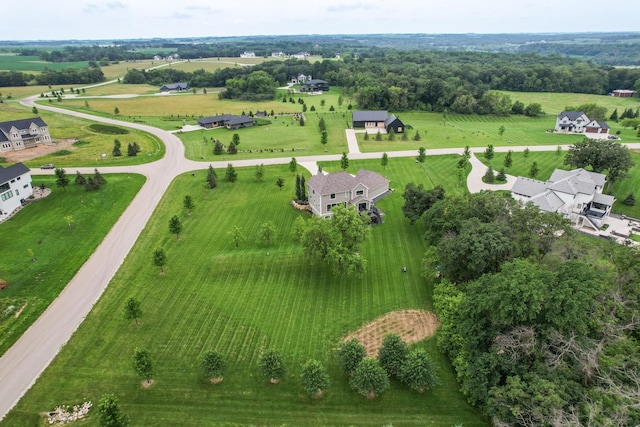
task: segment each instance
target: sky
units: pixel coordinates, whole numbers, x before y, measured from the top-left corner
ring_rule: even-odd
[[[239,1],[173,0],[5,0],[0,28],[0,40],[110,40],[140,38],[163,38],[214,37],[257,35],[415,33],[524,33],[640,31],[640,0],[616,0],[614,9],[601,0],[582,0],[578,2],[564,2],[556,0],[386,0],[243,0]]]

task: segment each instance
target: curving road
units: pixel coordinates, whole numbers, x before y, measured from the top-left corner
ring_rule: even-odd
[[[65,288],[40,317],[0,359],[0,421],[34,383],[79,326],[103,292],[137,239],[173,179],[182,173],[207,168],[210,164],[217,168],[224,168],[229,162],[238,167],[262,164],[268,165],[289,163],[291,157],[217,162],[195,162],[184,158],[184,147],[179,138],[169,132],[153,127],[106,118],[39,104],[37,108],[100,122],[138,129],[153,134],[162,140],[166,147],[166,155],[160,160],[145,165],[100,168],[103,173],[137,173],[145,175],[147,180],[131,203],[92,255]],[[469,191],[475,192],[485,189],[503,188],[510,185],[496,186],[483,184],[481,178],[486,169],[473,155],[471,161],[473,169],[468,178]],[[360,153],[353,130],[346,130],[350,159],[381,159],[382,153]],[[317,161],[340,160],[341,155],[298,156],[298,162],[313,173],[317,173]],[[427,155],[462,154],[462,148],[427,150]],[[412,157],[417,155],[416,150],[388,152],[388,157]],[[497,147],[495,151],[522,151],[527,147]],[[34,106],[37,95],[20,101],[25,106]],[[531,151],[555,150],[555,147],[530,147]],[[74,168],[84,173],[92,173],[92,168]],[[483,152],[482,148],[475,148],[473,152]],[[631,144],[636,148],[640,148],[640,144]]]

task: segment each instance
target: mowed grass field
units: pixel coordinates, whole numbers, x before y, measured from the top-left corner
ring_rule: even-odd
[[[94,122],[70,116],[53,113],[40,108],[37,115],[43,119],[49,127],[49,131],[54,143],[62,150],[68,150],[70,153],[53,151],[53,153],[23,162],[31,168],[38,167],[44,163],[52,163],[59,167],[77,167],[84,166],[97,167],[121,165],[131,165],[151,162],[163,158],[165,151],[165,146],[155,136],[138,130],[120,128],[128,133],[120,135],[116,135],[95,131],[90,126]],[[0,110],[4,121],[32,118],[36,115],[31,110],[16,103],[1,103]],[[141,152],[135,157],[127,156],[127,144],[137,142],[141,148]],[[111,156],[115,138],[122,143],[122,156],[116,157]],[[71,144],[65,144],[64,140],[75,140],[82,141]],[[106,158],[102,159],[101,153],[107,154]]]
[[[28,205],[12,218],[0,225],[0,277],[9,282],[9,286],[0,292],[0,354],[4,353],[39,316],[57,296],[93,252],[146,180],[142,175],[104,175],[107,182],[98,192],[88,192],[82,187],[73,184],[73,177],[67,170],[72,181],[65,190],[56,186],[54,176],[33,176],[33,187],[44,184],[51,189],[51,195],[37,202]],[[69,230],[65,216],[72,215],[73,223]]]
[[[502,117],[486,115],[474,115],[448,114],[445,121],[441,113],[429,113],[409,112],[396,114],[406,125],[410,125],[414,128],[407,131],[409,141],[401,141],[401,135],[395,134],[395,141],[388,141],[388,135],[382,135],[382,141],[375,141],[375,135],[370,135],[368,141],[364,141],[364,134],[357,134],[361,151],[368,152],[416,149],[422,146],[428,149],[433,148],[478,147],[490,145],[499,146],[519,145],[517,146],[562,145],[572,144],[582,139],[580,135],[555,134],[546,131],[555,127],[555,115],[533,118],[513,115],[508,117]],[[612,134],[620,129],[622,142],[636,142],[640,141],[636,131],[632,129],[625,129],[614,122],[608,122]],[[417,130],[421,135],[420,141],[412,140]],[[499,130],[502,125],[505,129],[504,134],[500,137]]]
[[[122,409],[136,426],[155,425],[383,425],[482,426],[489,425],[458,391],[454,373],[445,357],[437,351],[433,337],[415,345],[427,349],[439,367],[442,384],[424,394],[414,393],[394,381],[390,390],[371,401],[351,391],[335,357],[335,348],[341,337],[385,313],[405,308],[432,309],[431,283],[420,276],[421,255],[425,247],[420,223],[412,227],[402,215],[402,190],[409,180],[429,185],[455,169],[456,156],[429,157],[423,170],[411,159],[391,159],[384,173],[397,191],[378,204],[385,213],[385,224],[373,228],[362,254],[368,261],[368,271],[362,276],[332,276],[321,262],[306,258],[291,234],[294,219],[305,215],[288,206],[294,192],[295,176],[285,166],[267,167],[264,183],[254,182],[254,168],[238,169],[240,179],[234,184],[222,182],[214,191],[203,188],[204,172],[176,179],[108,289],[68,344],[4,422],[8,426],[41,424],[41,414],[63,403],[96,402],[103,393],[116,393]],[[313,357],[328,367],[332,382],[321,400],[310,399],[303,391],[299,380],[301,364]],[[223,382],[213,386],[199,374],[198,355],[211,348],[225,354],[230,366]],[[288,372],[281,384],[271,385],[258,374],[258,358],[266,348],[275,348],[283,353]],[[131,358],[135,346],[147,348],[156,364],[155,384],[145,391],[132,369]],[[141,301],[142,314],[140,327],[123,316],[123,305],[130,296]],[[258,237],[259,226],[272,220],[278,229],[270,247],[265,247]],[[164,248],[168,261],[164,275],[150,262],[153,249]],[[179,215],[185,227],[178,240],[168,233],[167,222],[172,215]],[[233,226],[239,226],[247,238],[237,249],[227,234]],[[349,170],[355,172],[360,165],[383,172],[378,161],[353,163]],[[195,199],[195,208],[189,216],[181,204],[187,193]],[[281,191],[273,184],[279,175],[285,178],[286,186]],[[94,414],[85,424],[98,425]],[[401,265],[407,265],[407,273],[402,273]],[[450,190],[450,179],[443,183]],[[326,169],[339,168],[335,163]]]
[[[564,164],[564,159],[567,151],[562,151],[559,156],[554,150],[547,152],[530,152],[526,159],[522,152],[512,153],[513,165],[509,168],[505,168],[505,173],[516,176],[520,176],[531,177],[530,172],[532,163],[537,161],[539,172],[535,178],[544,181],[548,179],[555,169],[571,170],[570,166]],[[634,194],[637,200],[640,200],[640,150],[631,150],[632,156],[635,166],[629,170],[628,177],[621,181],[616,183],[610,188],[609,193],[616,197],[616,201],[613,207],[613,212],[618,214],[625,215],[636,218],[640,218],[640,202],[637,202],[635,206],[628,206],[621,203],[630,193]],[[484,158],[482,154],[477,154],[477,158],[487,165],[491,164],[495,171],[499,171],[503,166],[504,158],[507,153],[495,153],[494,158],[489,162]]]
[[[605,95],[600,95],[573,93],[522,92],[518,92],[496,91],[510,96],[513,102],[519,101],[527,105],[531,103],[537,103],[541,104],[543,110],[548,115],[554,116],[562,112],[568,107],[577,107],[581,105],[594,103],[607,109],[606,117],[608,118],[617,107],[619,115],[624,111],[624,109],[631,108],[635,109],[640,107],[640,98],[622,98]]]

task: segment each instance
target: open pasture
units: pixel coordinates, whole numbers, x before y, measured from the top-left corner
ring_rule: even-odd
[[[566,107],[577,107],[584,104],[590,104],[594,103],[607,108],[606,118],[608,118],[617,107],[619,115],[627,108],[633,108],[634,110],[640,106],[640,98],[622,98],[605,95],[601,95],[573,93],[523,92],[495,91],[510,96],[513,102],[519,101],[527,105],[531,103],[539,103],[546,114],[553,117],[566,109]]]
[[[89,192],[73,183],[75,171],[66,169],[71,182],[65,190],[57,186],[53,176],[33,176],[33,187],[44,184],[52,191],[48,197],[28,205],[10,219],[0,225],[0,257],[3,261],[0,270],[0,277],[8,281],[10,286],[0,292],[0,345],[0,354],[4,353],[40,315],[57,296],[91,254],[108,232],[143,184],[145,179],[142,175],[104,175],[107,182],[99,191]],[[67,215],[72,215],[72,226],[68,228]]]
[[[28,73],[38,73],[48,69],[57,71],[68,68],[84,68],[88,66],[88,61],[56,63],[43,61],[37,56],[2,55],[0,55],[0,71],[20,71]]]
[[[468,405],[458,390],[454,374],[446,358],[437,351],[434,338],[415,345],[426,348],[439,367],[442,384],[424,394],[414,393],[392,380],[392,388],[372,402],[350,391],[347,378],[340,372],[334,352],[337,340],[383,314],[405,308],[431,309],[431,283],[420,276],[420,253],[425,250],[421,224],[411,226],[401,213],[401,190],[408,181],[429,184],[435,164],[447,170],[455,168],[456,156],[428,159],[423,171],[412,159],[391,159],[384,173],[397,191],[379,203],[385,214],[385,224],[373,228],[362,254],[368,261],[368,271],[362,276],[332,276],[321,262],[306,258],[291,234],[294,219],[306,215],[289,207],[296,181],[286,165],[265,168],[265,182],[254,181],[254,168],[238,169],[240,179],[234,184],[223,182],[214,191],[203,187],[205,171],[176,178],[128,257],[97,305],[68,344],[5,421],[12,425],[34,425],[40,421],[40,414],[60,404],[91,400],[96,403],[102,393],[115,393],[133,425],[180,424],[190,426],[219,424],[240,425],[417,425],[450,426],[459,422],[466,427],[488,425],[477,410]],[[321,400],[310,399],[303,391],[299,382],[300,366],[311,357],[320,360],[328,369],[332,382]],[[223,382],[213,386],[199,374],[198,355],[211,348],[224,353],[230,366]],[[267,347],[282,351],[288,371],[286,378],[274,387],[258,374],[258,358]],[[131,366],[131,355],[136,345],[148,349],[156,365],[155,385],[144,391]],[[122,315],[125,301],[131,297],[140,300],[143,313],[139,327]],[[259,226],[272,220],[278,230],[269,248],[258,237]],[[164,248],[168,261],[163,275],[150,261],[154,248]],[[185,226],[178,240],[168,232],[167,223],[172,215],[179,216]],[[248,239],[237,247],[229,240],[228,231],[238,225]],[[189,193],[196,203],[191,216],[182,208],[182,198]],[[379,161],[353,163],[349,170],[355,172],[360,165],[380,170]],[[282,191],[274,183],[278,176],[286,180]],[[95,426],[95,415],[88,422]]]

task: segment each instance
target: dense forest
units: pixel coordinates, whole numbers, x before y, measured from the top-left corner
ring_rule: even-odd
[[[305,60],[268,61],[250,68],[229,68],[208,72],[202,70],[191,73],[166,68],[145,72],[131,69],[124,79],[124,83],[147,83],[155,85],[180,81],[185,81],[196,87],[226,87],[232,91],[234,98],[240,97],[241,86],[227,84],[234,79],[246,79],[248,75],[257,71],[265,71],[281,86],[300,73],[328,81],[333,86],[343,87],[347,93],[357,99],[359,107],[363,109],[386,109],[394,111],[414,110],[485,114],[507,115],[513,112],[514,105],[508,96],[495,94],[489,90],[606,94],[615,89],[640,89],[640,69],[600,66],[574,59],[534,54],[463,52],[401,51],[389,49],[372,49],[355,57],[346,53],[341,61],[327,60],[311,63]],[[252,99],[248,90],[245,96]]]
[[[39,85],[88,84],[101,82],[105,80],[102,70],[97,66],[92,66],[85,68],[66,68],[59,71],[47,69],[40,73],[35,75],[18,71],[0,71],[0,87],[9,87],[26,86],[32,82]]]
[[[439,272],[434,292],[434,304],[442,324],[438,334],[438,345],[451,359],[463,392],[471,403],[480,407],[491,419],[494,426],[628,426],[640,423],[640,309],[639,305],[640,255],[638,249],[587,237],[575,232],[561,215],[544,213],[531,204],[523,208],[510,197],[492,192],[446,197],[442,193],[409,185],[405,194],[405,212],[409,218],[423,223],[430,246],[423,259],[425,276],[432,278]],[[421,215],[413,216],[416,206],[422,206]]]

